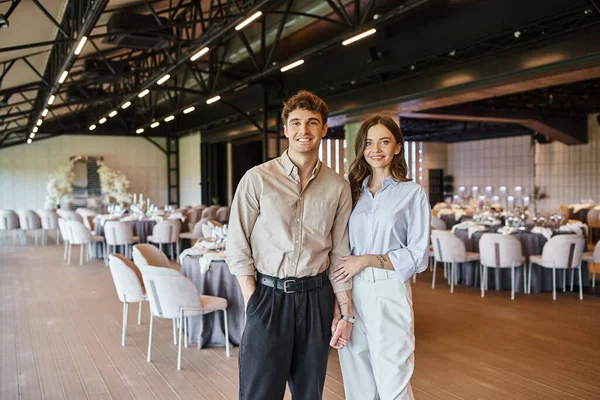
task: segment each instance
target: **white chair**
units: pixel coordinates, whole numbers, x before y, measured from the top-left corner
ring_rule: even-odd
[[[178,320],[180,328],[179,333],[177,364],[177,369],[181,370],[182,336],[185,330],[186,348],[188,335],[186,318],[206,314],[217,311],[223,311],[225,323],[226,349],[226,356],[230,357],[227,311],[228,301],[224,298],[200,295],[195,284],[176,270],[151,266],[140,266],[148,297],[151,311],[147,360],[151,362],[153,316],[169,319]]]
[[[587,215],[588,235],[589,239],[587,240],[591,243],[593,239],[593,233],[595,229],[600,229],[600,210],[598,209],[590,209]]]
[[[48,237],[48,232],[54,232],[55,234],[56,244],[59,245],[60,243],[60,232],[58,223],[59,217],[55,211],[51,210],[38,210],[37,213],[40,218],[43,232],[43,241],[46,245]]]
[[[585,252],[582,256],[582,260],[588,262],[588,270],[593,265],[592,287],[595,287],[596,274],[596,270],[600,265],[600,241],[597,242],[593,252]]]
[[[133,228],[130,224],[120,221],[106,221],[104,227],[104,234],[107,253],[111,253],[111,245],[116,253],[116,246],[125,246],[125,256],[132,259],[131,251],[131,247],[134,243],[138,243],[141,239],[137,236],[134,236],[133,232]],[[108,260],[108,259],[105,254],[105,259]]]
[[[133,246],[133,251],[132,249],[134,263],[139,267],[148,265],[168,268],[171,264],[167,256],[160,250],[154,246],[149,244],[138,244]]]
[[[190,232],[192,231],[194,226],[198,220],[199,218],[199,210],[195,208],[191,208],[187,210],[186,210],[185,214],[187,218],[188,229]]]
[[[522,254],[522,248],[521,243],[516,237],[494,233],[487,233],[482,235],[479,244],[481,272],[481,296],[484,297],[488,284],[488,268],[511,268],[511,300],[514,300],[515,290],[514,286],[515,278],[515,267],[523,266],[524,288],[526,292],[526,282],[525,259]]]
[[[162,252],[164,244],[171,244],[171,258],[174,259],[179,255],[179,236],[181,229],[181,222],[177,219],[167,220],[159,221],[153,228],[152,234],[146,238],[149,243],[154,243],[158,244]],[[176,245],[176,251],[175,253],[173,246]]]
[[[75,212],[85,219],[85,217],[90,216],[95,217],[97,214],[97,212],[93,210],[84,207],[80,207],[75,210]]]
[[[449,231],[433,230],[431,236],[434,252],[434,263],[432,283],[432,288],[435,288],[435,281],[437,262],[443,262],[445,271],[450,267],[450,274],[447,274],[450,287],[450,292],[453,293],[457,277],[456,272],[456,265],[469,262],[479,261],[479,254],[466,251],[464,243]]]
[[[108,256],[110,269],[113,280],[119,299],[123,304],[122,346],[125,346],[125,340],[127,331],[128,313],[129,303],[139,303],[137,324],[141,324],[142,304],[144,301],[148,301],[143,284],[143,279],[141,273],[135,264],[120,254],[112,254]]]
[[[62,218],[66,220],[75,220],[83,223],[83,219],[82,216],[75,212],[76,211],[61,209],[59,209],[56,211],[60,218]]]
[[[432,215],[431,220],[431,229],[434,230],[443,230],[443,231],[447,230],[447,226],[445,222],[440,218]]]
[[[201,239],[204,237],[202,230],[202,228],[203,224],[204,224],[210,220],[203,218],[196,222],[191,231],[192,232],[188,232],[180,233],[179,238],[181,240],[190,240],[192,245],[196,240]]]
[[[216,206],[212,206],[204,209],[201,214],[201,219],[207,218],[206,219],[212,220],[216,219],[216,210],[218,209],[213,208]]]
[[[38,215],[32,210],[26,210],[22,211],[19,211],[19,224],[21,228],[23,244],[27,244],[27,231],[33,231],[34,235],[34,242],[36,246],[38,243],[38,233],[42,231],[41,221]]]
[[[229,221],[230,211],[230,207],[226,206],[225,206],[218,208],[216,212],[216,220],[223,223]]]
[[[19,218],[17,214],[12,210],[0,210],[0,245],[4,240],[5,234],[12,231],[13,241],[13,245],[17,245],[16,244],[17,235],[20,229]]]
[[[67,220],[63,219],[64,218],[59,218],[58,223],[60,234],[62,238],[64,245],[64,254],[63,258],[66,262],[68,255],[70,238],[70,234],[67,225]]]
[[[215,227],[220,227],[224,226],[218,221],[214,220],[209,220],[204,223],[202,223],[201,228],[203,237],[206,238],[211,238]]]
[[[552,269],[553,285],[553,300],[556,300],[556,269],[563,269],[563,292],[566,291],[566,270],[571,268],[572,274],[574,269],[577,269],[579,273],[579,284],[580,300],[583,299],[581,267],[583,251],[585,247],[585,238],[579,235],[567,234],[562,235],[557,235],[553,237],[544,245],[541,256],[539,255],[530,256],[528,287],[530,293],[531,277],[531,265],[536,264],[544,268]],[[571,284],[571,290],[574,288]]]
[[[80,245],[80,265],[83,265],[83,252],[84,246],[87,246],[87,260],[89,261],[91,257],[91,244],[99,242],[103,244],[103,251],[106,255],[106,250],[104,246],[104,237],[92,235],[88,229],[81,222],[73,220],[69,220],[66,225],[69,237],[67,261],[70,265],[72,249],[72,245]]]

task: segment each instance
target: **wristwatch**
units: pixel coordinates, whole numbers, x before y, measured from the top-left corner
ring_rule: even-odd
[[[355,323],[356,318],[343,315],[341,317],[342,320],[349,322],[353,324]]]

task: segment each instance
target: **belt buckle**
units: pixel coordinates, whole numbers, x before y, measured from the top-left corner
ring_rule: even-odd
[[[295,290],[289,290],[288,287],[289,284],[293,284],[296,283],[295,280],[285,280],[283,283],[283,289],[284,293],[295,293]]]

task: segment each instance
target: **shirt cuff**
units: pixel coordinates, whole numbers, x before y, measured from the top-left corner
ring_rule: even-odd
[[[335,282],[329,277],[333,290],[335,294],[342,292],[347,291],[352,289],[352,280],[346,283],[342,282]]]
[[[411,278],[416,272],[416,266],[412,254],[407,248],[392,251],[387,254],[397,274],[398,278],[401,282],[405,282]]]
[[[229,269],[232,275],[237,276],[254,276],[256,271],[256,269],[253,264],[249,266],[237,267],[231,267],[230,265]]]

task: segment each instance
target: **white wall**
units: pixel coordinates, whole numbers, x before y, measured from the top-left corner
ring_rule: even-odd
[[[202,204],[201,197],[201,177],[200,173],[201,163],[200,155],[201,151],[200,146],[202,140],[199,132],[192,135],[186,136],[179,140],[180,191],[180,205],[191,205],[193,206]]]
[[[130,192],[142,193],[157,205],[167,204],[167,174],[166,155],[148,141],[138,137],[114,137],[100,136],[66,135],[50,139],[35,141],[31,144],[0,149],[0,208],[15,209],[35,209],[43,207],[46,194],[46,186],[49,174],[68,161],[71,156],[82,155],[104,157],[104,161],[110,168],[122,171],[130,180]]]

